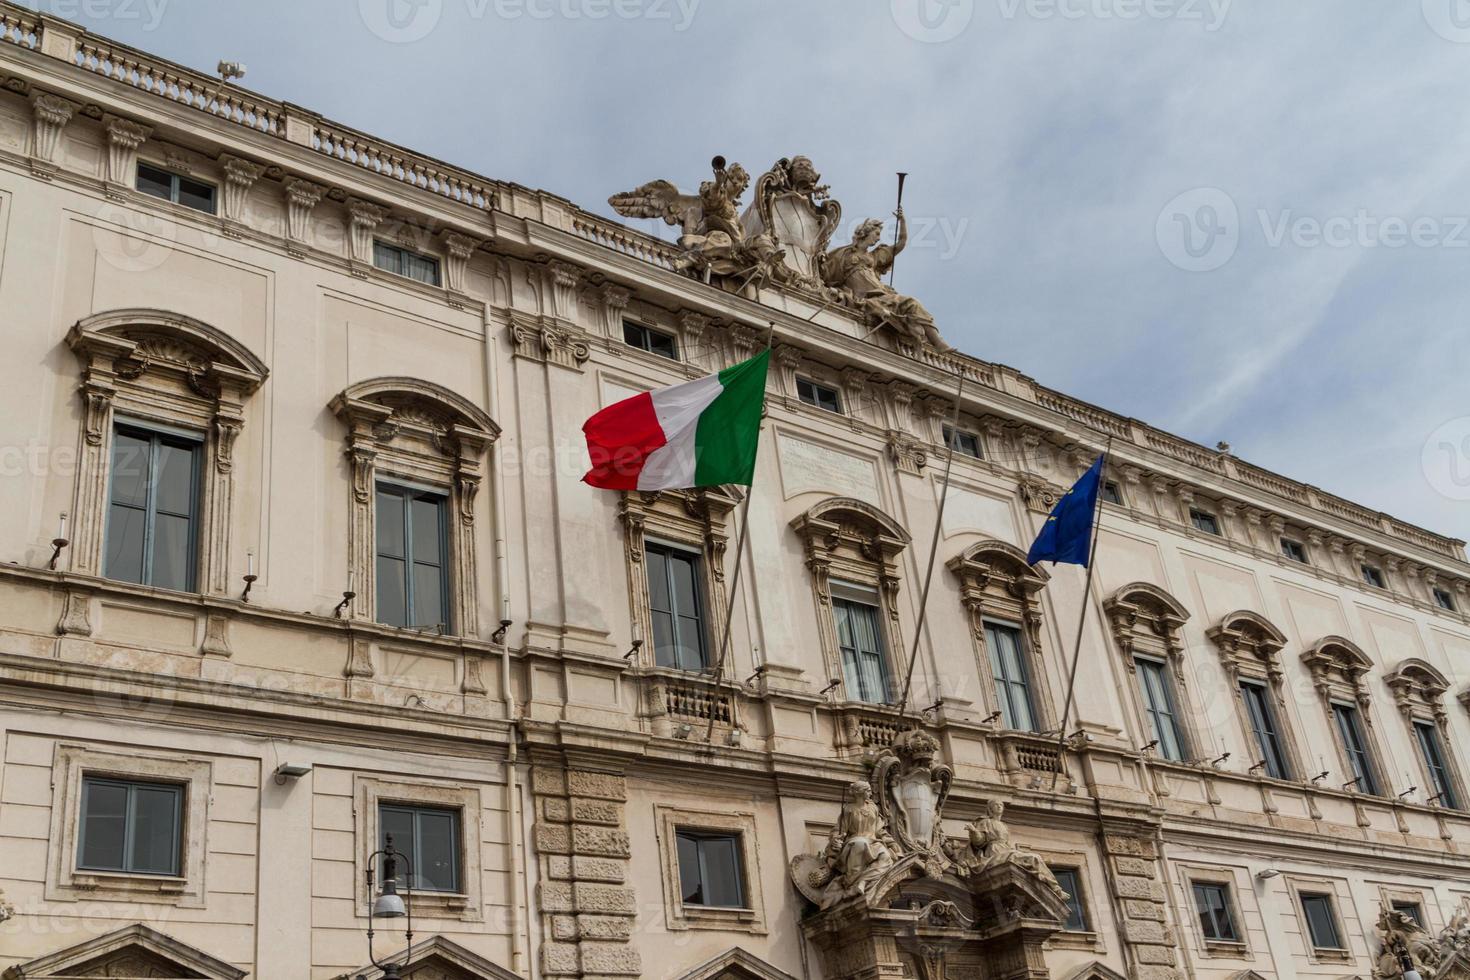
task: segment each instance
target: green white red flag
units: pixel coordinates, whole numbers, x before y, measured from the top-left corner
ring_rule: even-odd
[[[730,484],[750,486],[753,477],[770,352],[766,352],[714,375],[633,396],[602,409],[583,425],[592,464],[583,481],[597,488],[624,490],[686,489]]]

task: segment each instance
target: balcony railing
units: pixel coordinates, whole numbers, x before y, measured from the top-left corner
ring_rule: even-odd
[[[27,16],[24,11],[6,8],[0,10],[0,42],[11,43],[30,49],[36,49],[41,45],[42,25],[37,19]]]
[[[481,211],[490,211],[495,207],[496,191],[490,181],[413,154],[391,145],[334,125],[319,124],[314,128],[312,148],[326,155]]]

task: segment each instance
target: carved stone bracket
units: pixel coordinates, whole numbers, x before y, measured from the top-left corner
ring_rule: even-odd
[[[591,353],[589,339],[583,330],[542,317],[525,314],[516,310],[510,310],[510,335],[516,356],[555,365],[580,372]]]
[[[467,293],[467,273],[470,260],[479,244],[478,240],[466,235],[450,231],[444,231],[439,238],[445,254],[445,286],[451,292],[463,295]]]
[[[254,186],[265,173],[265,166],[239,157],[225,156],[220,159],[225,176],[223,199],[223,216],[227,224],[240,225],[244,223],[246,206],[250,189]]]
[[[386,208],[360,199],[348,199],[350,260],[360,271],[373,266],[374,244],[374,236],[377,228],[387,217],[390,211]]]
[[[56,155],[59,147],[62,132],[80,107],[77,103],[53,94],[33,89],[31,93],[31,102],[33,110],[32,143],[32,158],[33,170],[37,176],[48,179],[55,170]]]
[[[310,242],[310,222],[313,211],[328,191],[326,187],[307,180],[292,177],[285,182],[287,209],[287,237],[290,242],[306,245]]]
[[[139,147],[151,136],[152,127],[109,113],[103,116],[103,127],[108,136],[107,179],[110,196],[119,196],[118,189],[133,186]]]

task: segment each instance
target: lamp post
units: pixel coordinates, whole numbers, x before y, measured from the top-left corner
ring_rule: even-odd
[[[386,835],[384,847],[370,855],[365,873],[368,894],[372,902],[367,932],[370,959],[373,965],[383,971],[383,980],[400,980],[400,966],[392,962],[381,962],[377,959],[373,945],[374,935],[373,920],[406,918],[406,941],[405,964],[411,952],[413,943],[411,882],[413,875],[412,864],[406,856],[394,848],[392,835]],[[404,880],[404,896],[398,895],[397,876],[397,864],[400,860],[408,867]],[[381,890],[375,893],[375,871],[380,855],[383,860],[383,880]]]
[[[1408,946],[1402,936],[1397,936],[1394,942],[1394,951],[1399,961],[1402,980],[1422,980],[1421,974],[1416,969]]]

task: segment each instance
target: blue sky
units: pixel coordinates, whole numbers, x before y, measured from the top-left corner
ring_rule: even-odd
[[[895,170],[911,171],[905,205],[918,239],[899,262],[898,286],[923,299],[952,343],[1082,398],[1211,445],[1225,439],[1241,457],[1447,534],[1470,539],[1470,158],[1470,9],[1465,0],[1403,0],[1390,4],[1261,0],[254,0],[29,0],[29,4],[200,69],[227,57],[249,64],[246,86],[497,178],[543,188],[605,213],[607,196],[660,176],[692,188],[718,152],[759,174],[780,156],[811,155],[851,220],[892,211]]]

